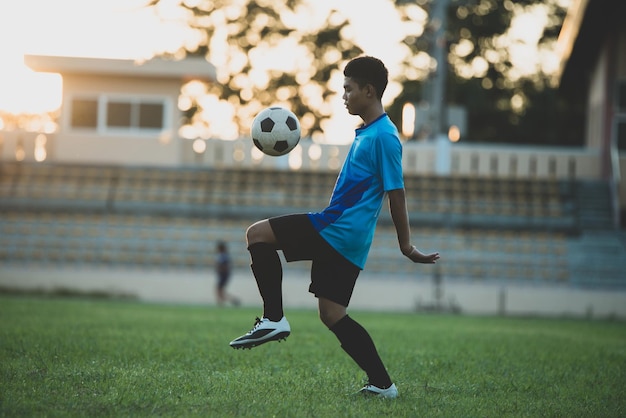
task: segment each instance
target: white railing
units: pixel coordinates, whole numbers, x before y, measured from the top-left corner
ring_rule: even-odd
[[[472,144],[454,144],[441,148],[433,142],[407,142],[404,147],[404,168],[406,173],[422,174],[441,173],[436,165],[445,149],[447,162],[445,174],[454,175],[469,175],[520,178],[597,179],[601,176],[601,158],[598,150],[579,147],[550,147]],[[208,140],[200,147],[194,147],[194,141],[178,139],[178,145],[170,143],[166,144],[174,155],[161,152],[152,159],[143,152],[139,165],[146,165],[145,161],[150,161],[150,165],[171,167],[173,157],[176,165],[187,167],[211,168],[240,167],[338,171],[348,149],[348,145],[315,144],[309,140],[302,140],[298,147],[287,156],[279,157],[265,156],[257,150],[248,138],[234,141]],[[0,131],[0,161],[40,161],[66,163],[103,164],[129,164],[132,158],[125,149],[102,142],[91,148],[78,143],[81,139],[64,137],[60,134],[40,134],[28,132],[14,132]],[[159,146],[159,138],[154,140],[142,138],[128,141],[145,141],[145,151],[149,152]],[[620,155],[621,165],[626,161],[626,155]],[[133,144],[134,153],[143,147]],[[161,160],[163,155],[167,155],[168,161]],[[79,155],[71,150],[81,150]]]
[[[597,179],[600,175],[600,152],[579,147],[541,147],[496,145],[454,144],[449,147],[449,175],[470,175],[521,178],[576,178]],[[338,171],[343,160],[348,151],[349,145],[314,144],[310,141],[302,141],[296,149],[286,156],[278,157],[265,156],[255,149],[251,141],[245,139],[236,141],[207,141],[205,150],[199,154],[193,151],[191,141],[185,146],[182,155],[182,164],[204,167],[245,167],[326,170]],[[410,142],[404,144],[403,161],[405,173],[423,174],[440,173],[437,169],[437,153],[439,149],[434,142]]]

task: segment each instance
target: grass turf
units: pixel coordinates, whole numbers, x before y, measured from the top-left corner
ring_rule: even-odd
[[[232,416],[327,417],[334,416],[357,417],[381,416],[506,417],[611,417],[626,416],[626,327],[624,323],[575,320],[468,317],[387,313],[351,312],[352,316],[369,330],[401,394],[394,400],[364,398],[353,395],[365,381],[365,374],[344,354],[334,336],[319,321],[314,311],[288,311],[292,334],[285,343],[269,343],[251,350],[232,350],[227,342],[251,328],[258,311],[249,309],[221,309],[213,307],[146,304],[132,302],[56,299],[0,296],[0,416],[13,417],[75,416],[79,417],[126,416],[228,417]]]

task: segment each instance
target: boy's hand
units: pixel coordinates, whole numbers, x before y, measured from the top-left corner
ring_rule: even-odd
[[[405,253],[403,252],[405,256],[415,263],[434,264],[440,257],[439,253],[437,252],[429,254],[425,254],[420,252],[415,246],[411,246],[411,250]]]

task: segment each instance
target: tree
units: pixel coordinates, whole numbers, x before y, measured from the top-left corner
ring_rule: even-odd
[[[217,66],[218,82],[191,98],[185,108],[187,121],[202,124],[210,130],[201,114],[211,111],[202,99],[203,93],[208,93],[219,98],[222,104],[229,103],[234,109],[234,120],[240,132],[244,132],[254,116],[263,108],[272,104],[283,104],[299,116],[304,136],[316,136],[322,133],[324,124],[331,116],[329,103],[334,93],[328,81],[340,71],[339,66],[347,60],[360,54],[362,50],[352,42],[345,39],[342,32],[350,23],[334,10],[330,10],[323,20],[322,27],[304,27],[297,14],[307,12],[305,3],[299,0],[267,0],[263,1],[243,0],[183,0],[179,6],[187,11],[188,24],[200,34],[193,43],[183,46],[172,54],[179,55],[189,54],[206,57]],[[152,0],[149,6],[157,8],[162,0]]]
[[[525,143],[548,143],[553,144],[569,142],[582,143],[582,107],[580,102],[568,103],[557,92],[557,81],[549,64],[554,63],[552,53],[566,10],[567,0],[549,0],[545,1],[527,0],[514,1],[478,0],[452,0],[448,13],[447,47],[448,51],[447,102],[464,106],[468,109],[470,140]],[[419,36],[408,36],[404,41],[414,55],[432,50],[434,40],[432,24]],[[420,88],[416,87],[414,81],[408,81],[406,94],[398,98],[394,112],[398,112],[399,103],[424,99],[424,80],[420,80]],[[398,0],[397,4],[407,20],[414,13],[410,9],[421,6],[428,7],[433,4],[424,0],[416,3]],[[531,27],[529,20],[533,16],[538,20],[545,19],[541,27]],[[410,66],[410,60],[404,64]]]
[[[184,107],[188,122],[210,133],[197,136],[211,136],[210,113],[224,113],[224,106],[228,106],[233,116],[234,135],[245,132],[254,116],[263,108],[271,104],[283,104],[299,115],[304,136],[321,136],[330,115],[331,100],[337,100],[336,81],[341,75],[340,66],[363,51],[348,35],[351,21],[334,9],[317,21],[309,13],[310,1],[300,0],[180,0],[179,7],[186,12],[185,17],[198,36],[179,50],[170,53],[177,56],[187,54],[205,56],[218,67],[218,82],[191,95]],[[556,82],[546,59],[554,46],[569,0],[451,0],[448,15],[447,45],[448,71],[446,90],[447,102],[468,108],[470,141],[563,143],[582,130],[581,104],[565,102],[556,92]],[[389,110],[390,117],[399,125],[404,102],[423,100],[428,89],[428,79],[435,65],[431,56],[435,23],[426,24],[432,0],[393,0],[402,19],[416,29],[403,41],[405,56],[395,81],[403,86]],[[528,30],[518,28],[520,19],[533,13],[545,20],[532,40],[525,40]],[[532,58],[520,61],[517,53],[534,50]],[[164,0],[151,0],[150,7],[158,8]],[[303,14],[308,17],[308,22],[297,18]],[[582,142],[582,132],[574,141]],[[217,100],[207,100],[207,93]]]

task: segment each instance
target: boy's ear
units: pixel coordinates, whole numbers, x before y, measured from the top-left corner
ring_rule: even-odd
[[[375,97],[376,93],[374,86],[371,84],[367,84],[366,87],[366,93],[367,97]]]

